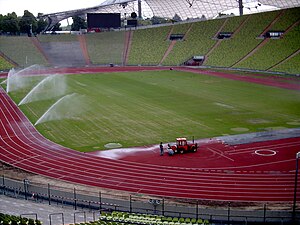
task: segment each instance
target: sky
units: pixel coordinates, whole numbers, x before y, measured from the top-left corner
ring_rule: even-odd
[[[100,5],[105,0],[0,0],[0,14],[5,15],[9,13],[15,12],[18,16],[23,16],[24,12],[24,10],[28,10],[30,12],[35,16],[39,13],[45,13],[43,14],[65,11],[75,9],[85,8]]]

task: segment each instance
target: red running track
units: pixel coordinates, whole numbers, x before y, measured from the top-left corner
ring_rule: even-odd
[[[197,153],[193,153],[171,157],[165,155],[160,158],[158,146],[143,147],[132,149],[131,153],[116,158],[96,157],[92,154],[81,153],[58,145],[42,137],[1,87],[0,90],[0,160],[15,167],[34,173],[61,180],[99,187],[157,196],[173,197],[180,198],[228,201],[293,202],[295,171],[295,156],[300,146],[300,138],[295,138],[233,146],[229,146],[215,139],[198,141],[201,147]]]

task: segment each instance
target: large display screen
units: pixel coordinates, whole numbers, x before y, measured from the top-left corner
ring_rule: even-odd
[[[121,18],[120,13],[88,13],[87,16],[87,20],[88,28],[117,28],[121,27]]]

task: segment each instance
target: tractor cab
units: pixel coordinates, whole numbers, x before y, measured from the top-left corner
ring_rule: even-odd
[[[193,143],[195,142],[188,144],[190,143],[187,143],[187,139],[185,138],[176,138],[176,145],[174,145],[170,147],[173,151],[175,153],[181,153],[181,154],[185,152],[196,152],[197,150],[197,143]]]
[[[176,141],[177,146],[186,146],[187,145],[187,141],[186,138],[177,138]]]

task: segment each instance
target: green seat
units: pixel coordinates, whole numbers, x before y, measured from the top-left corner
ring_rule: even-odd
[[[192,224],[194,224],[198,221],[194,218],[192,218],[191,221]]]
[[[184,223],[185,221],[185,219],[184,218],[180,218],[179,221],[180,223]]]
[[[176,217],[174,217],[173,220],[173,222],[178,222],[180,220]]]
[[[203,221],[200,217],[197,221],[197,224],[202,224],[203,222]]]

